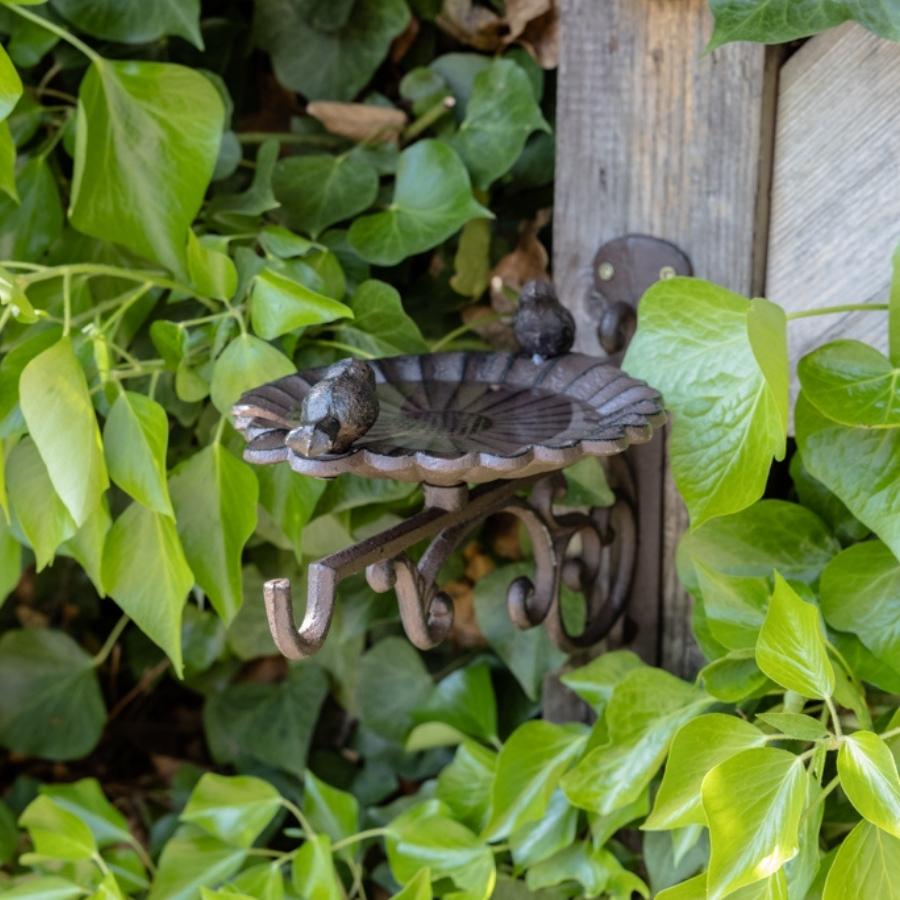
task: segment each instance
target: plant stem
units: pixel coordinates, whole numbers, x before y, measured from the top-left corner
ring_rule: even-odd
[[[105,276],[131,281],[144,282],[160,287],[185,293],[191,296],[196,296],[193,290],[187,286],[167,277],[163,274],[150,270],[127,269],[114,266],[89,263],[80,263],[53,267],[43,267],[29,275],[22,276],[22,282],[26,285],[59,277],[63,277],[67,274],[72,275]]]
[[[830,696],[824,698],[830,714],[834,728],[835,734],[838,738],[842,737],[843,732],[838,713]]]
[[[63,298],[64,314],[63,335],[68,337],[71,327],[71,276],[67,271],[63,276]]]
[[[384,836],[391,833],[389,828],[371,828],[357,833],[341,840],[332,845],[332,851],[336,851],[368,839],[376,837]]]
[[[93,667],[97,668],[105,662],[122,633],[130,620],[128,615],[123,615],[115,625],[101,648],[92,660]]]
[[[788,321],[810,317],[858,311],[885,311],[889,309],[888,303],[863,303],[861,304],[845,304],[826,307],[818,307],[810,309],[787,313],[786,317]]]
[[[103,62],[103,58],[93,49],[63,28],[48,20],[31,12],[19,5],[11,5],[4,4],[5,9],[27,19],[55,35],[72,46],[79,50],[93,62],[99,65]]]
[[[315,339],[315,343],[319,345],[329,347],[347,352],[355,356],[367,359],[376,359],[376,355],[362,349],[345,344],[336,341],[323,339]]]
[[[296,818],[308,839],[314,837],[316,833],[308,820],[300,808],[282,796],[281,804]]]
[[[501,320],[503,317],[499,314],[493,314],[479,317],[469,323],[464,324],[451,331],[434,343],[431,347],[431,352],[437,352],[461,336],[474,330],[476,326],[488,324]]]
[[[900,727],[896,727],[886,732],[880,734],[879,736],[883,740],[887,740],[896,736],[900,735]]]
[[[331,135],[315,134],[301,134],[289,132],[243,132],[236,135],[239,142],[243,144],[258,144],[270,139],[274,139],[282,143],[317,146],[327,149],[340,146],[341,140]]]
[[[402,133],[402,141],[406,143],[416,138],[450,111],[456,104],[455,98],[451,95],[447,95],[410,124]]]

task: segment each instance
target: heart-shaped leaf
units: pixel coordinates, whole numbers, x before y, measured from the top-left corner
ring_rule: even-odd
[[[271,821],[281,805],[280,793],[268,782],[251,776],[224,776],[207,771],[192,791],[187,804],[180,816],[181,820],[195,824],[211,835],[236,846],[249,848]]]
[[[413,711],[413,719],[418,722],[443,722],[465,735],[489,742],[497,739],[497,717],[496,702],[487,664],[481,663],[463,668],[449,674],[438,683],[425,704]]]
[[[138,6],[122,5],[114,0],[52,0],[52,7],[80,30],[95,37],[116,42],[136,44],[146,44],[154,42],[167,35],[180,36],[202,50],[203,46],[199,23],[200,0],[145,0]]]
[[[358,286],[350,302],[354,322],[339,326],[338,330],[341,341],[375,357],[422,353],[427,352],[427,346],[417,325],[404,311],[399,294],[396,289],[386,283],[374,280],[367,280]]]
[[[90,859],[97,851],[97,845],[89,828],[78,816],[64,809],[47,796],[42,795],[38,797],[27,806],[19,820],[21,825],[28,830],[36,853],[46,858],[76,862]]]
[[[450,808],[455,818],[476,833],[480,833],[486,824],[490,811],[492,785],[494,781],[498,753],[473,741],[464,740],[457,749],[452,762],[441,770],[437,780],[436,796]]]
[[[269,344],[251,335],[241,334],[232,341],[216,361],[213,370],[210,392],[213,403],[221,413],[228,414],[234,404],[244,392],[268,382],[296,372],[296,367],[285,355]]]
[[[116,844],[129,843],[133,841],[126,819],[106,798],[98,781],[93,778],[84,778],[77,781],[64,784],[45,784],[40,787],[41,794],[50,797],[56,805],[74,814],[87,825],[100,847]]]
[[[393,201],[385,211],[355,219],[349,231],[349,240],[354,250],[367,261],[381,265],[394,265],[407,257],[434,247],[456,232],[468,221],[475,218],[492,218],[492,214],[474,199],[465,166],[455,152],[447,145],[437,140],[425,140],[414,143],[400,154]]]
[[[226,843],[193,825],[185,825],[178,829],[166,843],[161,854],[151,890],[148,895],[148,900],[196,900],[202,887],[223,882],[239,870],[247,856],[246,848]]]
[[[0,121],[5,120],[17,104],[23,92],[22,82],[6,51],[0,46]]]
[[[846,900],[851,897],[875,897],[893,900],[900,898],[900,840],[866,821],[860,821],[839,846],[825,881],[823,900]]]
[[[837,765],[842,789],[858,812],[866,819],[896,838],[900,838],[900,781],[898,777],[897,766],[889,747],[879,736],[870,731],[858,731],[842,738]]]
[[[356,798],[351,794],[333,787],[320,780],[312,772],[307,771],[304,777],[304,788],[303,809],[315,831],[326,834],[335,842],[349,837],[357,832],[360,826],[359,804]]]
[[[300,897],[320,898],[324,900],[340,900],[345,895],[340,878],[336,870],[332,851],[331,840],[328,835],[317,834],[308,838],[294,857],[292,864],[292,883]]]
[[[44,156],[36,156],[24,161],[16,175],[16,186],[19,199],[18,203],[9,196],[0,196],[0,256],[6,259],[30,261],[39,261],[53,242],[60,236],[63,224],[63,212],[56,180]]]

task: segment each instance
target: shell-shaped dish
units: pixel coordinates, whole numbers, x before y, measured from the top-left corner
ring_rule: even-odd
[[[233,408],[236,426],[248,442],[243,458],[252,463],[267,464],[286,461],[300,474],[329,478],[344,473],[445,486],[526,477],[567,467],[584,457],[612,455],[651,438],[654,428],[666,422],[660,393],[614,366],[583,354],[572,353],[538,363],[523,355],[488,352],[451,352],[371,360],[380,408],[376,423],[347,452],[307,459],[288,448],[283,441],[288,431],[299,424],[300,408],[307,392],[325,374],[325,367],[301,372],[248,391]]]

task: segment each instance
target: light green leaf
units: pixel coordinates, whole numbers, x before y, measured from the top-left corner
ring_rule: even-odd
[[[636,654],[628,650],[616,650],[603,653],[586,665],[568,672],[561,676],[562,683],[589,704],[600,718],[603,713],[616,685],[631,671],[646,665]]]
[[[20,580],[22,568],[22,547],[13,534],[2,515],[0,515],[0,607],[6,598],[15,588]]]
[[[856,340],[837,340],[818,348],[801,359],[797,370],[805,397],[822,414],[833,421],[853,427],[888,428],[900,426],[900,367],[895,368],[885,356],[871,346]]]
[[[766,675],[759,670],[755,660],[755,649],[748,648],[741,650],[735,650],[705,666],[700,672],[700,678],[706,690],[713,696],[725,702],[736,703],[762,691],[773,684]]]
[[[343,900],[345,895],[332,858],[331,840],[327,835],[317,834],[307,840],[294,857],[292,864],[292,884],[302,898],[310,900]]]
[[[473,741],[463,739],[458,748],[451,763],[443,768],[437,778],[436,796],[449,807],[454,818],[476,833],[480,833],[486,824],[490,809],[491,793],[497,762],[497,753]]]
[[[423,353],[427,352],[428,348],[417,325],[404,311],[399,293],[391,286],[378,280],[367,280],[357,287],[350,302],[354,322],[340,325],[337,330],[340,341],[376,357]]]
[[[452,672],[439,682],[426,702],[412,712],[413,720],[419,722],[441,722],[451,726],[467,736],[489,742],[497,740],[497,713],[493,687],[491,683],[490,672],[487,663],[478,663]]]
[[[281,805],[281,797],[277,790],[265,780],[249,776],[227,776],[206,772],[194,788],[180,817],[184,821],[197,825],[209,834],[231,845],[249,848],[272,820]]]
[[[53,558],[58,547],[76,532],[75,524],[51,483],[47,470],[34,443],[29,437],[14,446],[6,462],[6,477],[10,501],[15,520],[35,554],[37,571],[41,571]]]
[[[25,160],[18,170],[15,181],[18,198],[18,202],[7,194],[0,196],[0,258],[36,262],[41,260],[48,249],[61,234],[63,223],[63,212],[56,179],[44,156],[34,156]]]
[[[178,675],[182,673],[181,621],[188,592],[194,583],[194,577],[188,565],[173,520],[133,502],[114,523],[108,535],[103,555],[102,580],[108,593],[141,630],[169,656]]]
[[[552,856],[574,842],[579,820],[579,811],[569,803],[566,796],[557,788],[551,796],[545,812],[539,820],[528,823],[510,835],[509,842],[514,864],[521,869],[527,868]]]
[[[836,556],[823,571],[820,588],[822,614],[831,627],[856,634],[865,646],[884,664],[900,673],[900,617],[898,613],[898,599],[900,595],[900,562],[884,544],[876,540],[853,545]]]
[[[59,547],[59,553],[75,559],[85,571],[100,596],[106,596],[106,592],[102,579],[102,558],[107,535],[112,523],[107,501],[105,496],[87,520],[75,534]]]
[[[247,854],[246,849],[225,843],[193,825],[187,825],[179,828],[164,846],[148,900],[197,900],[201,887],[218,884],[227,879],[241,868]]]
[[[816,741],[829,735],[828,729],[818,720],[805,714],[790,712],[769,712],[757,714],[757,720],[769,725],[781,733],[793,739],[804,741]]]
[[[315,831],[326,834],[334,843],[346,838],[360,830],[360,816],[358,800],[353,795],[330,785],[317,778],[311,771],[307,770],[304,780],[303,810]]]
[[[385,211],[358,218],[351,225],[348,236],[352,248],[367,261],[381,265],[393,265],[408,257],[437,246],[473,218],[492,218],[492,214],[474,199],[465,167],[455,152],[440,141],[428,139],[416,142],[402,152],[399,158],[393,201]]]
[[[175,64],[151,62],[124,62],[100,59],[93,61],[80,85],[70,220],[75,228],[91,236],[118,243],[182,276],[186,275],[186,250],[189,227],[199,209],[215,166],[224,120],[224,106],[212,82],[197,71]]]
[[[795,411],[795,423],[797,440],[804,463],[810,474],[840,498],[854,516],[870,528],[889,546],[896,557],[900,560],[900,518],[894,511],[900,507],[900,428],[882,429],[852,428],[838,424],[821,415],[801,392]]]
[[[787,751],[769,748],[755,748],[741,752],[715,767],[703,779],[702,790],[703,805],[710,831],[711,850],[708,877],[708,897],[716,900],[742,887],[769,877],[797,854],[799,826],[811,783],[802,761]]]
[[[756,661],[760,669],[775,682],[806,697],[819,699],[832,695],[835,687],[835,675],[827,653],[819,611],[813,604],[804,601],[776,571],[774,589],[756,646]]]
[[[433,896],[431,885],[431,870],[428,868],[423,868],[411,879],[405,885],[398,893],[393,895],[392,900],[432,900]]]
[[[128,843],[133,840],[126,819],[106,798],[98,781],[93,778],[84,778],[77,781],[64,784],[45,784],[40,787],[40,793],[50,798],[56,805],[78,817],[90,830],[99,847],[115,844]]]
[[[7,122],[0,120],[0,191],[6,194],[8,199],[18,204],[19,198],[16,186],[15,170],[16,160],[16,148]]]
[[[609,742],[594,747],[559,783],[572,804],[590,811],[607,814],[636,800],[650,782],[662,764],[672,738],[682,724],[700,713],[715,701],[703,691],[659,669],[643,667],[631,670],[615,687],[604,715]]]
[[[168,420],[165,410],[150,397],[132,392],[122,392],[113,404],[104,427],[103,442],[110,478],[128,494],[150,509],[174,517],[166,480],[166,457],[168,442]]]
[[[22,813],[19,821],[21,826],[28,830],[36,853],[49,859],[75,862],[90,859],[97,850],[97,845],[89,828],[78,816],[64,809],[47,796],[41,795],[31,802]]]
[[[650,810],[650,789],[648,788],[640,794],[636,800],[619,808],[608,814],[597,814],[589,813],[588,817],[593,845],[597,847],[604,846],[621,828],[637,819],[643,819]]]
[[[892,265],[892,278],[889,297],[889,320],[888,324],[889,338],[889,353],[892,364],[900,367],[900,246],[893,254]]]
[[[530,890],[536,891],[568,882],[577,882],[583,889],[582,896],[595,897],[604,893],[609,877],[609,873],[604,863],[611,854],[602,849],[593,850],[588,842],[578,842],[561,850],[548,859],[529,868],[526,874],[526,884]]]
[[[615,498],[608,484],[603,467],[597,457],[586,457],[573,465],[566,468],[563,474],[566,482],[566,492],[559,502],[561,506],[574,507],[609,507],[614,504]]]
[[[243,891],[255,900],[284,900],[285,894],[284,878],[281,871],[281,863],[277,860],[247,867],[228,883],[231,888],[236,891]]]
[[[675,415],[670,453],[674,478],[690,512],[694,528],[713,517],[736,512],[758,500],[764,490],[772,458],[782,459],[785,451],[785,415],[788,365],[784,315],[777,316],[764,301],[750,301],[721,287],[697,279],[674,278],[654,284],[642,298],[637,332],[629,347],[624,366],[629,373],[663,389],[666,403]]]
[[[5,120],[17,104],[23,92],[22,82],[6,51],[0,45],[0,121]]]
[[[487,288],[491,273],[491,263],[490,256],[491,234],[490,220],[484,219],[473,219],[463,227],[454,259],[454,273],[449,282],[453,290],[461,295],[475,299],[479,298]]]
[[[649,830],[669,830],[694,825],[707,825],[701,797],[701,785],[706,774],[715,767],[743,750],[764,745],[765,737],[759,729],[735,716],[713,713],[701,716],[683,725],[675,735],[669,753],[664,776],[655,798],[653,809],[642,827]]]
[[[543,816],[562,775],[571,768],[586,746],[587,734],[583,726],[572,724],[564,726],[542,721],[524,723],[506,740],[497,758],[496,774],[492,792],[492,816],[484,834],[491,840],[501,839]]]
[[[528,76],[523,69],[510,59],[494,59],[489,66],[475,76],[472,93],[467,105],[466,115],[452,141],[468,167],[477,186],[485,190],[499,177],[507,172],[519,157],[529,135],[536,130],[550,132],[550,127],[544,118],[534,96]]]
[[[197,582],[209,597],[216,611],[225,624],[229,624],[243,603],[241,559],[244,546],[255,530],[257,519],[258,481],[249,466],[236,458],[218,442],[208,446],[181,464],[173,471],[170,481],[170,489],[176,513],[177,527],[186,558]]]
[[[740,41],[753,41],[765,43],[781,43],[812,35],[852,20],[882,37],[892,40],[900,40],[900,11],[891,3],[868,4],[845,0],[809,0],[800,4],[794,0],[709,0],[715,19],[715,27],[708,49],[713,49],[727,42]]]
[[[754,647],[764,619],[769,596],[768,580],[758,577],[744,577],[727,575],[707,567],[697,559],[694,564],[706,619],[710,632],[721,644],[730,650]]]
[[[242,334],[231,341],[214,365],[210,390],[213,403],[220,412],[226,415],[244,392],[270,381],[296,372],[296,368],[290,359],[269,344],[250,335]]]
[[[325,480],[303,476],[294,472],[287,466],[256,467],[256,475],[259,482],[259,502],[280,530],[285,540],[285,548],[291,548],[299,560],[302,552],[304,528],[310,520],[317,503],[326,487]]]
[[[847,900],[851,898],[878,898],[882,900],[898,900],[900,896],[900,840],[865,821],[858,823],[839,846],[825,882],[823,900]]]
[[[286,87],[304,94],[309,99],[352,100],[369,81],[387,54],[391,43],[407,26],[411,14],[404,0],[355,0],[350,16],[350,4],[317,5],[312,16],[306,6],[285,0],[258,0],[254,29],[257,43],[270,54],[277,78]],[[342,16],[330,17],[337,9],[347,9]],[[296,52],[299,46],[306,48],[303,53]]]
[[[191,283],[201,296],[214,298],[225,302],[233,297],[238,285],[238,274],[234,263],[227,253],[227,244],[215,236],[207,235],[199,238],[189,229],[186,255],[188,275]]]
[[[266,225],[259,231],[259,241],[264,250],[270,254],[283,259],[301,257],[311,252],[318,245],[308,239],[295,234],[282,226],[274,225]]]
[[[858,731],[842,738],[837,763],[838,772],[842,789],[858,812],[866,819],[896,838],[900,838],[900,780],[891,750],[882,738],[870,731]]]
[[[54,876],[30,876],[16,882],[14,886],[4,890],[4,900],[73,900],[84,896],[84,889],[78,885],[65,879]]]
[[[127,5],[123,6],[115,0],[52,0],[52,6],[66,19],[80,30],[95,37],[116,42],[135,44],[146,44],[154,42],[167,35],[179,36],[203,50],[199,21],[200,9],[199,0],[143,0],[139,8]]]
[[[3,686],[0,696],[0,743],[15,752],[57,760],[76,759],[89,753],[99,740],[107,716],[92,659],[64,632],[47,629],[7,631],[0,639],[0,676]]]
[[[291,228],[316,237],[329,226],[355,216],[369,208],[376,199],[379,185],[378,173],[369,163],[353,154],[343,154],[338,156],[324,155],[292,156],[281,160],[275,166],[272,185],[275,196],[283,208],[287,225]]]
[[[353,318],[353,311],[345,305],[271,269],[265,269],[255,277],[251,292],[250,309],[253,329],[262,338],[271,339],[310,325],[321,324],[347,317]]]
[[[31,360],[22,372],[19,383],[20,405],[31,435],[45,465],[50,479],[77,526],[83,524],[99,503],[101,496],[109,485],[100,434],[93,408],[85,374],[73,351],[71,340],[64,338]]]

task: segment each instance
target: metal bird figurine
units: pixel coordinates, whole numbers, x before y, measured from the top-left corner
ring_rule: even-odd
[[[376,394],[374,371],[365,361],[347,358],[329,367],[322,379],[312,387],[301,405],[301,424],[286,435],[285,444],[300,455],[307,457],[318,457],[326,454],[346,452],[352,444],[369,430],[378,417],[379,405]]]
[[[575,333],[575,323],[571,314],[559,301],[554,288],[550,282],[532,280],[525,284],[520,295],[514,326],[515,335],[522,350],[538,362],[567,353],[573,345]]]

